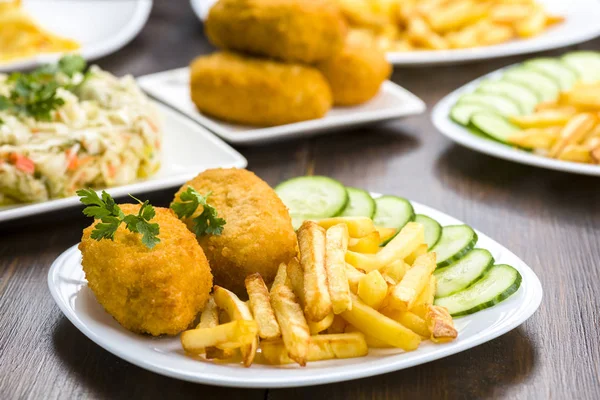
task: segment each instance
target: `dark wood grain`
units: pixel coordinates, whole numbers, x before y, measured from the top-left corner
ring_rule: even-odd
[[[408,197],[439,209],[465,221],[504,244],[531,265],[542,281],[545,293],[541,309],[522,326],[493,341],[455,356],[402,371],[351,382],[287,390],[237,390],[190,384],[150,373],[115,357],[86,338],[61,313],[48,292],[46,281],[49,265],[63,250],[79,241],[81,229],[89,222],[74,209],[0,225],[0,399],[72,398],[268,398],[273,400],[316,399],[363,399],[422,398],[597,399],[600,392],[600,350],[598,328],[600,321],[600,188],[599,179],[544,170],[499,160],[454,145],[434,130],[427,113],[417,117],[316,138],[257,147],[238,147],[249,161],[249,168],[273,185],[286,178],[307,173],[331,175],[349,185]],[[213,50],[202,34],[202,27],[185,1],[174,2],[156,1],[150,20],[141,34],[120,52],[98,61],[100,65],[117,74],[131,73],[138,75],[186,65],[194,56]],[[525,58],[517,57],[465,65],[430,68],[396,69],[392,79],[421,97],[431,108],[444,94],[480,75]],[[147,195],[155,205],[166,205],[172,197],[171,189]],[[599,39],[579,47],[599,49]]]

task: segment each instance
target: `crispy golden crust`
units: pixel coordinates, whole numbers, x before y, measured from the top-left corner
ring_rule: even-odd
[[[210,41],[217,47],[294,62],[313,63],[326,59],[342,49],[347,29],[344,19],[335,3],[327,0],[220,0],[211,8],[205,26],[206,33]]]
[[[327,79],[331,88],[335,105],[348,106],[364,103],[374,97],[378,92],[382,83],[389,77],[392,71],[391,65],[386,59],[384,53],[376,48],[353,42],[347,42],[342,52],[325,61],[320,63],[316,66]]]
[[[212,115],[221,119],[244,124],[264,126],[278,125],[323,117],[331,107],[332,101],[330,88],[322,74],[312,67],[295,64],[286,64],[278,62],[253,58],[226,52],[222,52],[196,58],[191,65],[191,94],[192,100],[201,112]]]
[[[140,235],[126,230],[123,223],[117,230],[114,241],[105,239],[98,241],[90,238],[94,224],[84,230],[82,240],[79,246],[83,256],[82,263],[88,284],[100,304],[125,328],[138,333],[148,333],[155,336],[163,334],[174,335],[188,328],[207,301],[212,287],[212,276],[206,256],[193,235],[186,227],[169,209],[155,207],[156,215],[152,221],[159,224],[161,242],[151,250],[141,244]],[[125,214],[137,213],[140,205],[122,204],[121,208]]]
[[[202,194],[212,191],[208,203],[216,208],[218,215],[227,221],[220,236],[205,236],[200,238],[199,242],[209,259],[215,279],[215,284],[226,288],[247,299],[244,282],[247,275],[258,272],[269,286],[273,280],[280,263],[288,262],[297,252],[297,241],[287,209],[280,199],[270,187],[253,173],[243,169],[212,169],[204,172],[185,184],[174,197],[177,202],[181,193],[190,185]],[[189,219],[185,221],[190,227],[193,222]],[[198,210],[192,219],[202,211]]]

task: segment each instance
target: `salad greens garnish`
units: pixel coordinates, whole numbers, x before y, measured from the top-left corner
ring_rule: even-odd
[[[183,218],[188,218],[192,216],[199,206],[203,207],[202,213],[193,219],[194,223],[193,230],[198,238],[205,235],[220,235],[226,222],[225,219],[219,217],[216,209],[207,203],[208,198],[212,192],[209,192],[204,196],[199,193],[192,187],[188,186],[186,191],[180,195],[181,202],[175,202],[171,204],[171,208],[181,220]]]
[[[142,243],[151,250],[160,240],[158,237],[160,229],[158,223],[150,223],[156,214],[154,208],[147,200],[143,202],[131,195],[128,195],[141,204],[138,214],[131,214],[125,215],[121,209],[110,195],[103,190],[100,198],[93,189],[81,189],[76,192],[80,199],[81,203],[87,206],[83,211],[86,216],[101,220],[94,228],[91,234],[91,238],[97,240],[107,239],[114,240],[114,236],[121,223],[125,223],[126,228],[132,232],[142,234]]]

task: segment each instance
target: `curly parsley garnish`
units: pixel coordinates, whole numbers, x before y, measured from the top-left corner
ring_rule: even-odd
[[[102,190],[101,198],[93,189],[81,189],[76,192],[80,199],[81,203],[87,206],[82,212],[87,216],[102,220],[94,228],[91,234],[91,238],[97,240],[107,239],[114,240],[115,233],[121,223],[125,223],[127,229],[132,232],[142,234],[142,243],[151,250],[161,240],[157,237],[159,233],[159,224],[149,222],[156,214],[154,208],[147,200],[143,202],[131,195],[129,196],[141,204],[138,214],[131,214],[125,215],[121,209],[109,194]]]
[[[51,121],[51,112],[64,104],[64,100],[57,96],[57,88],[62,87],[70,89],[74,86],[70,83],[61,83],[58,76],[61,74],[71,78],[77,73],[85,71],[86,66],[86,62],[81,56],[75,55],[68,55],[61,58],[57,64],[53,65],[45,65],[29,73],[14,73],[9,76],[8,81],[15,84],[8,96],[0,96],[0,110],[10,110],[23,115],[32,117],[37,120],[46,121]]]
[[[202,213],[193,219],[194,223],[193,230],[198,238],[205,235],[220,235],[226,222],[223,218],[219,218],[216,209],[206,202],[211,193],[210,191],[204,196],[200,194],[192,187],[188,186],[186,191],[180,195],[180,202],[173,202],[170,207],[180,219],[184,218],[188,218],[192,216],[199,206],[203,207]]]

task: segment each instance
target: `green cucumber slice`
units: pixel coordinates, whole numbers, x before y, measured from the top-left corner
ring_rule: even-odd
[[[346,207],[340,215],[343,216],[361,216],[373,218],[376,209],[376,205],[375,201],[367,191],[361,189],[350,187],[346,187],[349,197],[349,201]]]
[[[468,104],[458,103],[451,108],[450,114],[450,118],[459,124],[464,126],[468,126],[471,117],[474,113],[479,112],[489,111],[494,112],[495,110],[487,105],[479,104]]]
[[[414,210],[411,203],[406,199],[396,196],[386,195],[375,199],[376,211],[373,220],[375,226],[382,227],[393,228],[399,230],[407,223],[414,220],[415,216]]]
[[[525,67],[515,67],[506,71],[501,80],[508,80],[520,84],[529,88],[537,93],[542,101],[554,100],[558,95],[560,88],[558,83],[547,75]]]
[[[438,242],[431,250],[431,252],[435,252],[437,257],[437,267],[440,268],[447,266],[451,264],[462,257],[474,247],[477,241],[477,236],[474,230],[467,225],[452,225],[443,227],[441,236]]]
[[[494,139],[506,144],[510,144],[508,141],[509,136],[513,133],[519,131],[519,128],[512,124],[503,117],[497,114],[486,112],[480,112],[474,114],[471,118],[471,122],[472,126]]]
[[[572,68],[579,74],[579,78],[585,83],[592,83],[600,80],[600,53],[592,51],[574,51],[566,54],[562,56],[561,61],[568,67]]]
[[[471,314],[490,307],[501,302],[509,297],[519,289],[522,279],[520,273],[515,269],[508,265],[503,264],[493,266],[482,278],[466,289],[452,295],[435,299],[434,304],[440,306],[447,308],[450,314],[455,317]]]
[[[435,220],[427,216],[418,213],[415,217],[415,222],[422,224],[424,228],[425,243],[427,244],[429,249],[430,249],[438,242],[442,232],[442,228],[440,224]]]
[[[506,80],[494,81],[488,80],[481,83],[477,88],[477,92],[484,93],[502,95],[507,97],[519,105],[520,108],[524,114],[529,114],[533,112],[536,106],[540,101],[536,93],[529,88],[520,84]]]
[[[459,98],[457,104],[475,104],[485,106],[492,109],[503,116],[507,116],[520,115],[522,112],[520,108],[516,103],[506,96],[494,94],[473,93],[463,95]]]
[[[473,249],[460,259],[447,267],[436,270],[434,274],[437,280],[437,284],[436,297],[445,297],[460,291],[466,288],[481,277],[494,264],[494,259],[490,252],[484,249]]]
[[[275,189],[275,191],[289,210],[294,228],[298,228],[305,219],[318,219],[331,217],[339,215],[345,208],[349,200],[349,196],[344,185],[336,180],[322,176],[305,176],[290,179],[279,184]]]
[[[544,57],[546,58],[536,58],[525,62],[524,66],[543,73],[551,77],[557,81],[562,91],[563,90],[568,90],[573,86],[578,79],[578,74],[572,69],[567,66],[562,62],[554,58]]]

